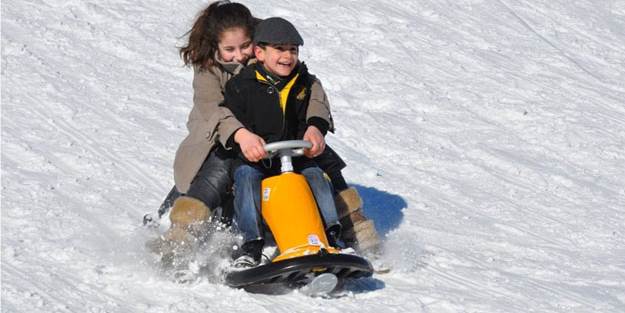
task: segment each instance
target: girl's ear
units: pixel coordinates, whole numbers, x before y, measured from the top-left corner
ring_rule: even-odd
[[[265,57],[265,53],[264,49],[257,45],[254,48],[254,52],[256,59],[260,62],[264,62]]]

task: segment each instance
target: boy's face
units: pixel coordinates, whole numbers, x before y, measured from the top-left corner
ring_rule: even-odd
[[[254,50],[258,61],[262,62],[266,70],[272,74],[284,77],[290,75],[293,70],[296,66],[298,62],[298,54],[299,50],[297,45],[289,44],[280,44],[276,45],[268,45],[264,47],[256,46]]]

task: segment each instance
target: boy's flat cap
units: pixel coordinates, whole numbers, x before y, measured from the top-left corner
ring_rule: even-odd
[[[303,40],[293,24],[285,19],[278,17],[271,17],[260,22],[256,27],[253,41],[256,43],[279,44],[292,44],[300,46],[304,44]]]

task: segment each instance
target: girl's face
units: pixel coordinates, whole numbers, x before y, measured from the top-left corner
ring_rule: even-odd
[[[238,27],[236,28],[230,28],[223,31],[219,37],[218,48],[219,57],[226,62],[231,62],[235,61],[242,64],[245,64],[253,54],[253,50],[254,46],[250,37],[246,33],[243,28]]]

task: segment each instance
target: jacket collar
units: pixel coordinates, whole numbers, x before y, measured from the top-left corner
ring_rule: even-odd
[[[257,62],[255,58],[250,58],[247,63],[248,64],[242,64],[238,62],[234,61],[230,62],[226,62],[221,59],[216,51],[215,55],[215,59],[216,61],[223,70],[233,75],[236,75],[240,73],[242,69],[246,67],[248,65],[254,64]]]
[[[302,62],[298,63],[294,70],[293,70],[289,76],[285,77],[279,77],[271,74],[266,71],[263,65],[259,62],[247,67],[245,73],[245,78],[257,80],[258,74],[264,78],[263,81],[274,86],[279,90],[280,90],[290,81],[296,76],[299,75],[300,77],[307,72],[307,66]]]

